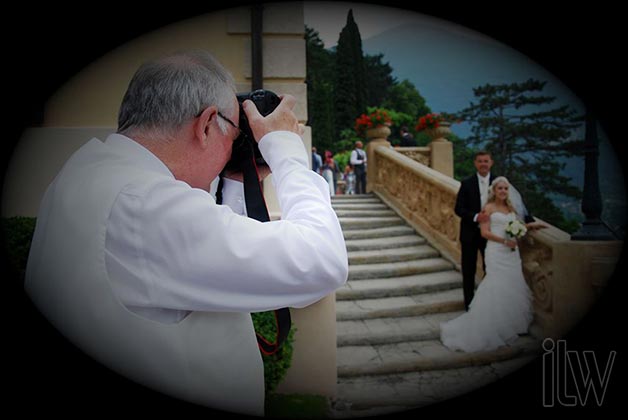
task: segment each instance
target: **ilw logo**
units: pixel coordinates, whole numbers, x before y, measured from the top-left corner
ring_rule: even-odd
[[[550,407],[557,405],[568,406],[585,405],[592,393],[598,406],[602,405],[617,351],[611,351],[602,373],[596,355],[593,351],[584,351],[580,353],[576,351],[567,351],[566,340],[559,340],[555,343],[551,338],[543,340],[543,347],[545,351],[543,358],[543,406]]]

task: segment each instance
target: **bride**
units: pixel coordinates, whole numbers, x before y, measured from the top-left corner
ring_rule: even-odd
[[[523,276],[521,260],[516,238],[508,238],[505,232],[508,222],[518,219],[515,207],[509,197],[510,184],[505,177],[500,176],[493,181],[490,187],[487,203],[483,210],[489,216],[488,220],[480,225],[482,236],[488,240],[485,253],[486,274],[479,286],[467,312],[456,318],[441,325],[441,342],[452,350],[461,350],[466,352],[483,351],[494,349],[512,343],[519,335],[527,332],[533,316],[532,307],[532,296]],[[536,229],[548,226],[540,222],[534,222],[524,225],[529,229]]]

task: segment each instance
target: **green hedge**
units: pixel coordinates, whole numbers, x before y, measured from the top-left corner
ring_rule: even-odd
[[[277,386],[285,376],[290,365],[292,359],[295,328],[293,326],[289,333],[281,348],[274,355],[263,355],[266,393],[269,394],[275,391]],[[254,313],[252,315],[253,322],[256,332],[262,335],[269,341],[274,342],[276,335],[276,327],[275,316],[273,311],[266,312]]]
[[[290,394],[286,395],[282,394],[272,394],[267,396],[265,407],[265,417],[279,419],[289,419],[293,420],[306,419],[321,419],[332,418],[329,397],[317,395]]]
[[[24,281],[25,269],[36,221],[34,217],[13,217],[1,219],[1,233],[5,243],[1,245],[5,247],[9,267],[17,276],[19,280]],[[290,365],[292,357],[294,334],[295,329],[293,327],[282,347],[275,355],[263,356],[266,390],[267,394],[273,392],[286,373]],[[274,311],[251,314],[253,321],[256,330],[270,341],[274,341],[276,329]]]

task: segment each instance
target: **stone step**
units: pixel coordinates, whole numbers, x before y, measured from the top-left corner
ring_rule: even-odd
[[[338,217],[342,229],[352,230],[361,229],[368,229],[392,226],[405,225],[406,223],[403,219],[397,216],[390,216],[386,217]]]
[[[354,280],[380,278],[398,277],[440,271],[450,270],[454,269],[454,265],[445,259],[436,257],[437,258],[427,258],[419,260],[407,261],[388,263],[364,264],[349,265],[349,281]]]
[[[331,202],[333,206],[340,204],[380,204],[383,202],[379,198],[375,197],[371,197],[365,196],[353,198],[349,196],[348,197],[338,198],[332,198]]]
[[[349,257],[349,282],[336,292],[338,395],[331,414],[332,418],[353,418],[392,413],[438,402],[469,392],[504,376],[522,366],[540,353],[541,345],[532,335],[520,337],[514,345],[487,352],[468,353],[451,351],[440,343],[440,324],[461,315],[464,310],[461,275],[451,262],[439,257],[440,253],[374,195],[332,196],[332,205],[341,223]]]
[[[468,353],[448,350],[438,339],[376,345],[340,347],[337,352],[338,372],[338,377],[351,377],[367,375],[381,375],[433,370],[439,370],[484,365],[540,352],[541,346],[540,342],[529,335],[521,336],[510,346],[506,346],[490,351]]]
[[[426,294],[416,294],[412,295],[371,299],[347,300],[338,300],[336,303],[336,321],[361,320],[379,318],[395,318],[410,317],[427,314],[459,311],[464,309],[462,289],[456,289],[444,290]]]
[[[348,253],[349,264],[354,265],[369,264],[388,263],[408,261],[429,258],[434,258],[440,255],[437,250],[428,245],[415,246],[399,248],[375,250],[368,250],[352,251]]]
[[[369,299],[431,293],[437,291],[448,290],[461,287],[462,283],[462,275],[457,271],[450,270],[417,275],[380,279],[365,279],[357,281],[349,281],[341,288],[336,291],[336,301],[344,300]]]
[[[510,352],[509,358],[514,353],[523,355],[504,360],[502,355],[499,361],[484,357],[485,364],[477,364],[479,357],[466,356],[467,360],[477,363],[469,367],[459,362],[466,357],[463,353],[457,354],[458,362],[450,361],[447,369],[422,370],[414,372],[372,375],[356,377],[350,376],[339,377],[337,388],[337,398],[332,415],[335,418],[351,418],[398,413],[414,408],[422,407],[457,397],[494,382],[527,365],[539,355],[533,351],[529,352],[523,350],[519,352]],[[436,349],[437,345],[433,343],[421,343],[420,352],[427,353]],[[443,364],[444,359],[437,359],[431,366]]]
[[[379,250],[408,247],[428,244],[427,241],[422,237],[415,234],[411,235],[396,236],[376,238],[357,239],[345,240],[345,244],[348,252],[358,251]]]
[[[344,217],[348,218],[365,217],[393,217],[398,215],[392,210],[388,209],[351,209],[349,210],[335,209],[336,214],[339,218]]]
[[[465,312],[459,311],[424,315],[415,317],[387,318],[377,318],[373,319],[340,321],[337,324],[337,347],[354,346],[368,346],[431,340],[438,340],[440,336],[440,323],[453,319]],[[350,362],[342,360],[339,352],[338,359],[339,366]],[[345,352],[344,356],[350,357],[350,354]]]
[[[366,229],[362,227],[355,229],[347,228],[343,228],[343,232],[345,240],[371,239],[378,238],[387,238],[399,236],[412,235],[416,234],[413,228],[407,225],[398,225],[396,226],[391,226],[376,228],[372,228]]]
[[[354,202],[348,203],[336,203],[338,204],[332,202],[332,208],[336,210],[384,210],[391,209],[383,203],[353,203]]]
[[[343,199],[343,198],[350,199],[357,199],[372,198],[376,198],[376,195],[371,192],[371,193],[362,194],[346,195],[336,195],[331,197],[332,200]]]

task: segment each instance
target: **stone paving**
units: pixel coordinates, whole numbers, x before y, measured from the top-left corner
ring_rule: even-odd
[[[339,395],[332,408],[331,417],[336,418],[349,418],[374,416],[405,411],[448,400],[489,384],[503,377],[524,366],[535,358],[534,354],[529,356],[477,366],[450,369],[422,371],[398,374],[365,376],[361,377],[340,379],[338,385]]]

